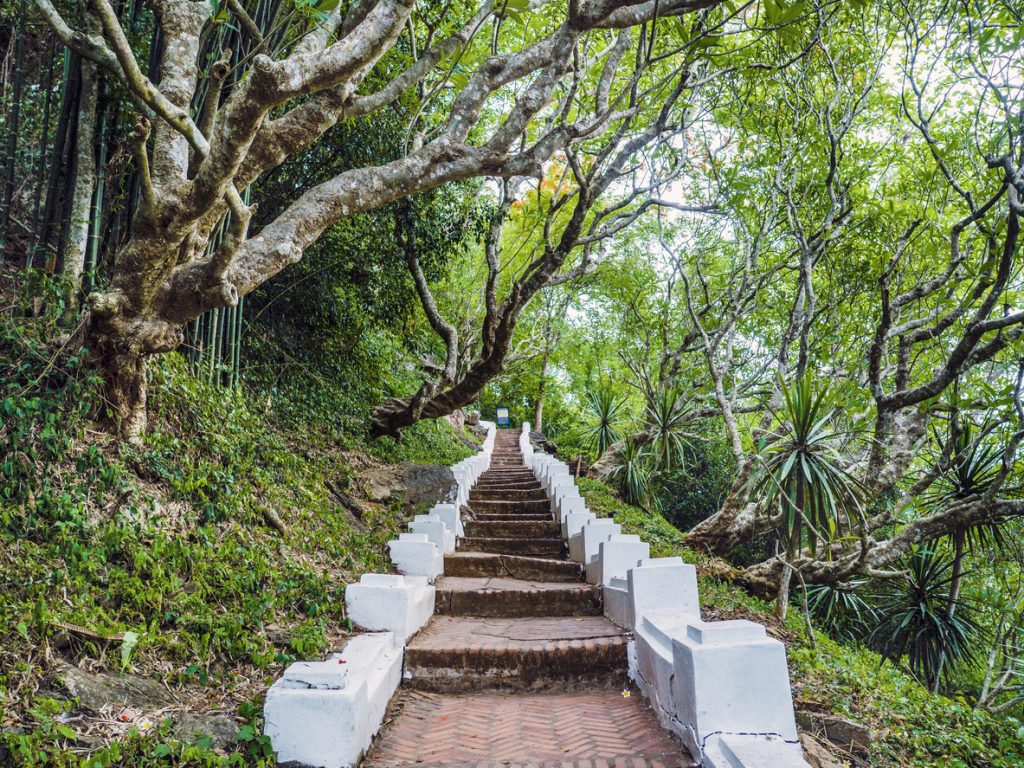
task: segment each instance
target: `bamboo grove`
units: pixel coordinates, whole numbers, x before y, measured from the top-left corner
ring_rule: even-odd
[[[32,3],[20,0],[0,8],[0,44],[4,55],[0,83],[3,99],[2,148],[3,183],[0,204],[0,249],[6,266],[35,270],[68,282],[81,298],[109,277],[112,256],[130,235],[132,218],[139,204],[140,184],[137,169],[125,149],[134,129],[129,105],[107,75],[59,42],[56,35],[32,13]],[[213,309],[190,323],[182,349],[196,374],[211,382],[233,387],[239,383],[245,307],[244,296],[236,306]],[[255,38],[227,21],[228,13],[219,11],[220,19],[203,41],[203,56],[208,65],[195,102],[204,103],[214,67],[231,68],[225,87],[230,88],[239,63],[254,54]],[[160,30],[143,0],[127,0],[116,7],[133,39],[152,52],[161,46]],[[282,0],[260,0],[253,4],[251,18],[267,46],[280,45],[287,22]],[[229,221],[223,221],[210,249],[219,245]],[[231,51],[231,62],[214,61],[214,52]]]

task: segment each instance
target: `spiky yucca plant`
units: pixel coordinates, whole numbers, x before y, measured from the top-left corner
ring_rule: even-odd
[[[657,506],[657,499],[652,495],[650,453],[634,438],[629,438],[624,442],[617,462],[609,472],[609,477],[618,487],[627,502],[634,505]]]
[[[652,436],[650,442],[651,456],[658,470],[669,471],[683,463],[686,449],[690,446],[689,434],[686,429],[691,411],[690,403],[682,398],[678,390],[673,389],[662,392],[654,402],[648,404],[645,410],[645,419],[647,427]]]
[[[827,585],[807,585],[806,592],[808,609],[817,622],[835,639],[845,642],[854,642],[864,639],[876,626],[879,615],[877,610],[862,595],[869,585],[866,579],[856,579],[851,581],[842,589]]]
[[[584,429],[584,438],[598,459],[607,449],[620,440],[619,425],[625,405],[625,399],[617,396],[609,389],[605,388],[598,390],[588,390],[585,394],[585,404],[591,423]]]
[[[954,614],[947,611],[952,581],[953,563],[932,544],[917,546],[907,558],[903,575],[882,583],[876,605],[880,620],[869,640],[870,646],[894,664],[905,656],[910,670],[933,692],[959,666],[973,661],[983,632],[979,625],[963,612]]]
[[[759,458],[760,462],[748,483],[749,492],[767,514],[778,516],[777,532],[790,563],[805,545],[815,554],[820,543],[834,541],[844,517],[852,528],[862,503],[862,486],[847,470],[838,449],[844,434],[833,427],[832,412],[826,408],[827,386],[816,393],[809,377],[805,376],[790,384],[780,382],[784,405],[777,412],[778,426],[766,439]],[[790,574],[787,568],[780,583],[778,613],[785,616]]]

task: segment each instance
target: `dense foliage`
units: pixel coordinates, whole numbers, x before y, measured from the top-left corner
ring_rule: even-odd
[[[442,415],[509,407],[514,425],[531,421],[582,476],[588,504],[653,543],[654,552],[698,561],[711,615],[756,615],[788,642],[800,706],[862,720],[881,734],[870,755],[874,765],[1020,765],[1024,690],[1024,321],[1020,223],[1024,210],[1024,20],[1019,4],[997,0],[552,2],[213,0],[186,18],[166,11],[186,0],[19,0],[0,5],[0,447],[0,762],[66,766],[267,764],[258,697],[285,662],[321,653],[348,631],[341,598],[346,581],[384,564],[384,544],[409,511],[390,501],[364,503],[360,477],[399,462],[452,463],[476,445]],[[95,737],[69,721],[55,681],[63,663],[156,676],[208,708],[233,712],[240,730],[229,750],[182,744],[165,724],[126,723]]]
[[[344,615],[344,586],[365,571],[388,568],[386,543],[402,525],[406,514],[397,503],[348,508],[348,494],[359,495],[353,456],[363,464],[399,461],[453,463],[471,452],[444,423],[424,423],[408,431],[400,444],[387,438],[367,443],[364,430],[343,412],[368,414],[376,390],[365,386],[319,389],[324,380],[296,377],[289,387],[243,391],[218,387],[192,375],[183,357],[169,356],[152,372],[154,426],[142,447],[119,446],[89,421],[99,405],[97,380],[81,357],[54,362],[38,354],[39,342],[52,333],[63,309],[63,290],[50,285],[4,296],[10,304],[0,321],[4,458],[0,468],[0,703],[0,762],[29,766],[99,766],[220,765],[265,765],[268,747],[260,734],[260,699],[267,685],[292,659],[313,657],[334,646],[349,629]],[[170,733],[168,725],[129,720],[113,730],[85,731],[63,717],[71,705],[52,682],[64,663],[88,663],[92,669],[150,674],[187,695],[194,710],[220,709],[238,720],[238,740],[229,757]],[[31,318],[33,300],[41,313]]]

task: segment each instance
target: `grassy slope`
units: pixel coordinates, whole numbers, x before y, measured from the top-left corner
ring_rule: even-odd
[[[650,543],[653,557],[677,555],[698,566],[702,608],[706,618],[747,618],[767,625],[770,633],[786,642],[794,696],[798,709],[832,713],[869,726],[879,735],[870,754],[871,766],[940,766],[948,768],[975,766],[1024,766],[1024,731],[1015,731],[1019,724],[974,710],[965,702],[931,695],[912,678],[868,650],[842,645],[815,631],[815,643],[810,643],[801,614],[791,611],[784,627],[775,619],[772,607],[707,571],[698,554],[684,547],[681,533],[661,517],[624,503],[600,482],[584,478],[578,482],[590,508],[601,516],[613,515],[625,533],[637,534]]]
[[[335,489],[358,497],[351,463],[412,461],[449,464],[470,453],[446,424],[420,424],[407,432],[401,444],[321,431],[314,416],[302,427],[276,419],[274,407],[251,392],[240,395],[205,386],[186,374],[182,359],[171,356],[154,367],[151,431],[141,449],[117,449],[106,435],[92,430],[78,399],[88,403],[95,384],[72,370],[72,384],[36,396],[36,387],[5,388],[0,531],[0,764],[24,766],[193,766],[270,764],[268,745],[260,735],[260,695],[293,658],[319,656],[346,634],[343,587],[365,571],[387,569],[386,542],[403,523],[398,505],[364,504],[360,521],[340,504]],[[217,711],[238,717],[242,741],[228,753],[173,742],[166,722],[151,723],[133,714],[62,722],[70,704],[61,701],[53,681],[63,659],[93,671],[127,671],[159,678],[196,714]],[[78,625],[103,636],[135,632],[139,642],[123,660],[124,643],[88,637],[60,625]],[[284,536],[268,524],[266,510],[273,510],[287,527]]]

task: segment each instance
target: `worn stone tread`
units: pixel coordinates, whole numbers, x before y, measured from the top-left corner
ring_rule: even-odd
[[[536,582],[498,577],[441,577],[436,582],[436,614],[499,617],[602,615],[601,590],[596,586],[578,583],[550,582]]]
[[[466,524],[466,536],[472,538],[476,537],[483,538],[491,537],[498,538],[522,538],[527,539],[536,538],[553,539],[562,542],[560,524],[554,520],[546,521],[539,521],[523,520],[513,517],[512,519],[497,521],[471,521]]]
[[[522,580],[566,583],[579,582],[582,576],[582,568],[579,564],[561,557],[541,557],[498,554],[494,553],[458,551],[445,557],[445,573],[450,577],[481,577],[485,578],[498,577]]]
[[[566,546],[562,538],[524,538],[502,537],[467,537],[460,539],[459,546],[462,550],[516,555],[557,555],[566,553]]]

